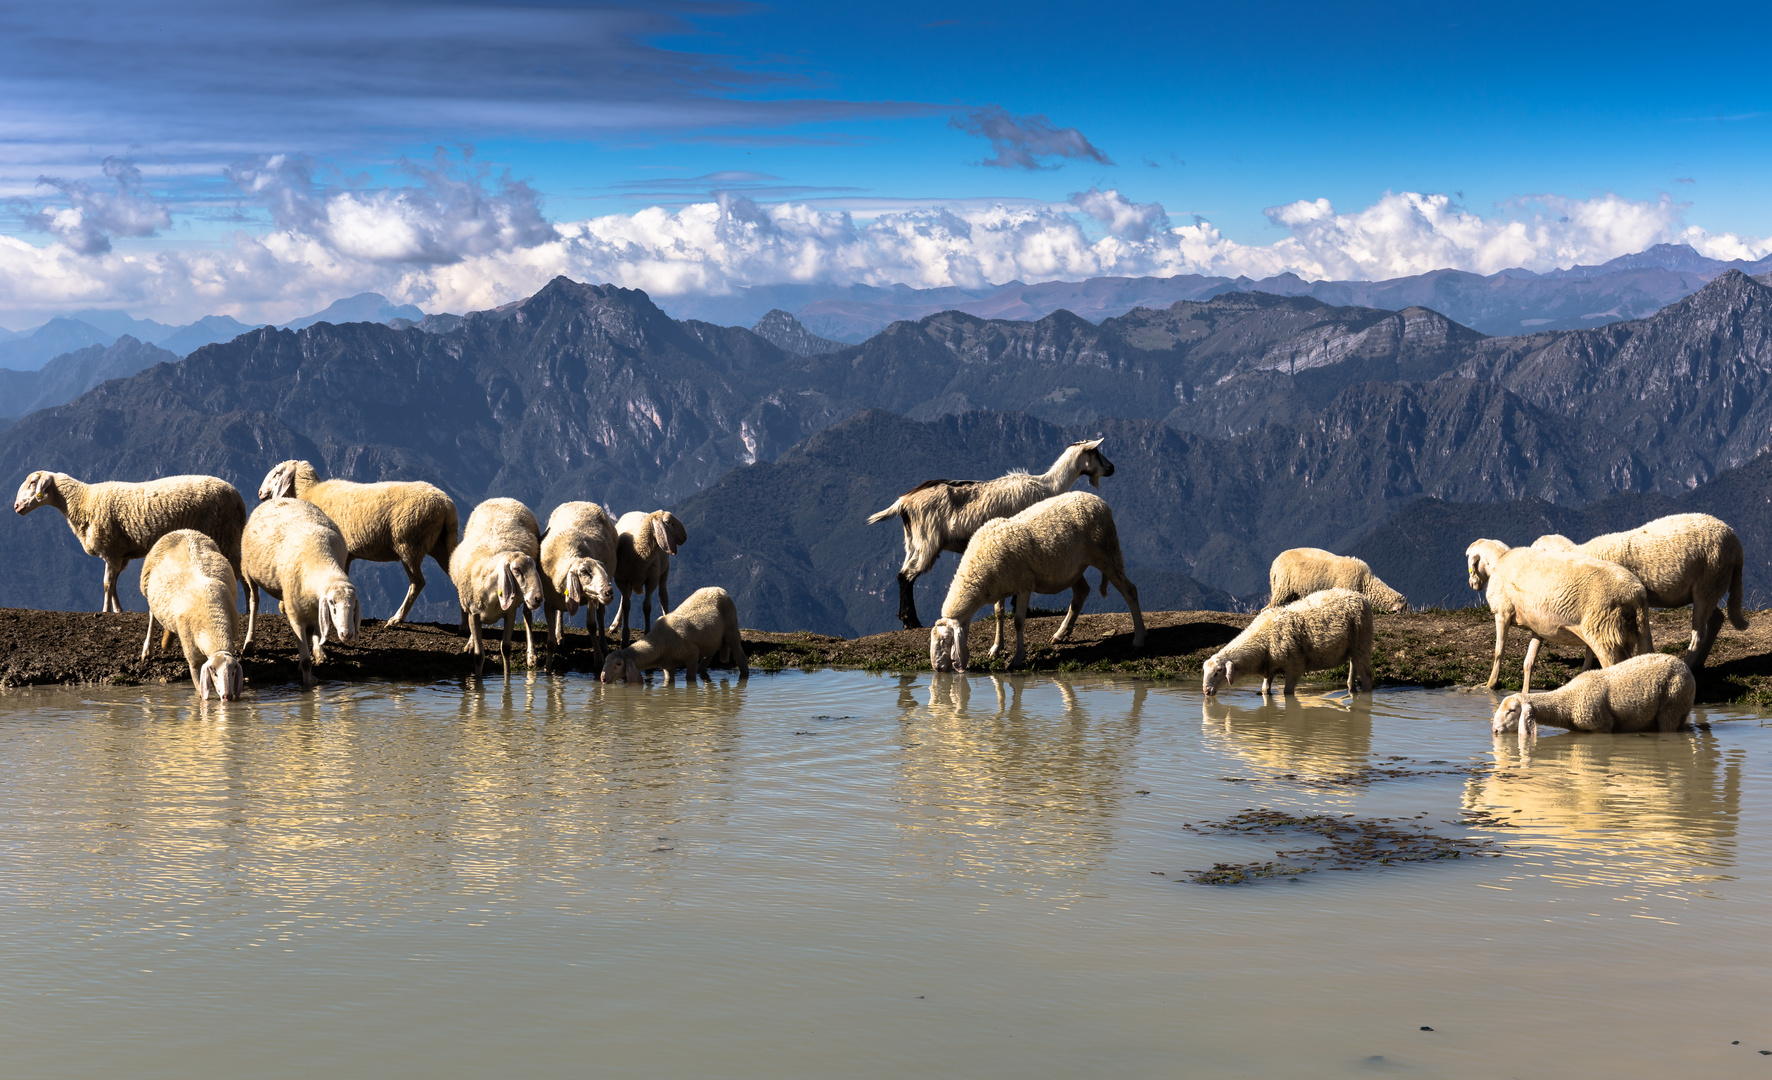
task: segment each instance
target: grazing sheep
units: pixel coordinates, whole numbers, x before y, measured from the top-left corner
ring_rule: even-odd
[[[1603,670],[1586,671],[1556,690],[1508,695],[1494,712],[1491,733],[1499,735],[1518,730],[1523,741],[1532,738],[1540,724],[1584,732],[1675,731],[1686,723],[1694,702],[1697,681],[1682,659],[1657,652],[1629,658]]]
[[[748,677],[749,667],[742,643],[735,605],[724,589],[713,587],[697,590],[673,612],[661,615],[646,634],[632,645],[610,652],[603,663],[602,682],[640,682],[645,670],[664,669],[670,679],[680,667],[688,679],[710,679],[707,670],[710,660],[736,664],[741,678]]]
[[[436,486],[419,481],[362,483],[339,479],[321,481],[309,461],[287,460],[270,470],[258,492],[260,500],[290,496],[315,504],[337,525],[347,544],[346,571],[355,560],[401,563],[409,579],[409,591],[388,624],[400,623],[407,617],[426,581],[421,569],[427,553],[447,575],[450,571],[451,556],[457,545],[458,514],[453,500]]]
[[[231,484],[212,476],[175,476],[140,483],[108,482],[85,484],[64,473],[37,471],[26,477],[15,498],[15,512],[22,516],[45,504],[61,510],[86,553],[105,560],[102,612],[123,611],[115,589],[118,578],[131,560],[145,556],[164,535],[179,529],[194,529],[210,536],[237,576],[240,565],[240,542],[246,519],[245,501]]]
[[[614,569],[614,586],[619,599],[614,623],[620,627],[622,647],[629,645],[631,597],[637,591],[643,593],[643,631],[649,631],[652,623],[651,605],[654,589],[658,593],[660,615],[669,610],[668,583],[671,557],[687,539],[686,529],[674,515],[664,509],[648,514],[636,511],[624,514],[617,524],[617,549]]]
[[[1284,694],[1293,695],[1300,677],[1310,671],[1329,670],[1345,662],[1349,665],[1347,688],[1350,694],[1372,689],[1373,616],[1371,603],[1362,593],[1342,588],[1320,591],[1284,606],[1264,608],[1242,632],[1203,664],[1203,693],[1209,697],[1232,684],[1240,674],[1259,674],[1262,678],[1261,694],[1270,695],[1274,674],[1284,675]]]
[[[1102,572],[1101,591],[1104,596],[1111,582],[1129,605],[1134,625],[1133,647],[1142,648],[1146,631],[1136,589],[1125,575],[1122,555],[1111,510],[1101,498],[1087,492],[1071,492],[1043,501],[1010,517],[984,522],[967,546],[943,604],[941,617],[931,629],[931,663],[936,671],[966,672],[969,662],[968,628],[979,608],[1015,596],[1013,667],[1025,661],[1024,624],[1032,594],[1072,590],[1071,604],[1052,641],[1066,641],[1090,589],[1083,572],[1092,565]],[[1003,609],[997,607],[996,638],[989,655],[998,658],[1003,648]]]
[[[540,560],[544,579],[550,655],[564,637],[565,618],[576,613],[580,605],[587,607],[586,628],[593,636],[595,663],[600,666],[606,649],[603,615],[615,592],[611,571],[618,561],[617,524],[604,508],[592,502],[566,502],[553,509],[542,537]]]
[[[1269,607],[1282,606],[1317,592],[1335,588],[1347,589],[1364,594],[1377,612],[1397,613],[1407,609],[1407,599],[1380,580],[1363,560],[1349,556],[1340,556],[1319,548],[1294,548],[1283,552],[1275,558],[1270,569],[1270,590]]]
[[[493,498],[481,503],[473,510],[451,559],[450,574],[462,603],[463,623],[469,639],[461,651],[475,655],[475,677],[483,676],[484,652],[481,636],[482,623],[505,620],[500,654],[507,680],[514,620],[522,622],[525,634],[528,664],[534,665],[533,637],[526,612],[545,609],[545,589],[539,569],[539,530],[533,513],[517,499]]]
[[[1617,564],[1565,551],[1510,547],[1498,541],[1481,538],[1468,546],[1466,554],[1470,587],[1484,592],[1497,624],[1494,662],[1487,686],[1492,690],[1499,683],[1506,628],[1518,624],[1531,634],[1523,665],[1523,692],[1530,692],[1532,669],[1541,640],[1586,646],[1589,666],[1595,661],[1607,668],[1633,655],[1654,651],[1646,591],[1640,581]]]
[[[913,581],[931,569],[944,550],[964,554],[973,535],[987,521],[1009,517],[1068,490],[1084,474],[1097,489],[1101,478],[1114,475],[1114,466],[1100,451],[1101,439],[1076,442],[1066,449],[1045,473],[1037,476],[1019,470],[989,481],[924,481],[866,520],[870,525],[897,515],[901,518],[906,555],[898,576],[900,596],[899,617],[906,629],[922,628],[914,603]]]
[[[149,604],[148,627],[141,654],[143,662],[149,657],[157,618],[162,628],[161,650],[177,635],[195,686],[206,701],[212,685],[221,701],[237,700],[243,692],[244,673],[232,646],[238,630],[235,573],[216,542],[196,529],[177,529],[162,536],[145,556],[139,585]]]
[[[346,571],[347,545],[339,529],[316,505],[291,498],[277,498],[261,503],[252,513],[243,536],[243,577],[248,593],[248,622],[241,652],[252,642],[260,588],[279,601],[296,640],[303,686],[314,686],[313,663],[325,663],[323,644],[331,638],[347,642],[357,635],[361,617],[359,596]]]
[[[1742,612],[1743,545],[1733,528],[1711,515],[1691,513],[1662,517],[1631,531],[1601,535],[1579,545],[1560,535],[1542,536],[1532,546],[1537,549],[1570,551],[1616,563],[1635,575],[1647,590],[1649,606],[1660,608],[1692,607],[1692,631],[1684,659],[1694,673],[1703,667],[1725,617],[1719,606],[1727,595],[1728,621],[1738,630],[1746,630],[1749,624]]]

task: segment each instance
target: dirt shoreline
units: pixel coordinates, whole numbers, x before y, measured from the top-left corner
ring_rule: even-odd
[[[189,681],[177,644],[139,660],[147,616],[141,613],[106,614],[0,609],[0,687],[65,684],[132,685]],[[1137,653],[1130,647],[1131,619],[1125,614],[1083,615],[1070,642],[1055,647],[1049,640],[1060,618],[1041,615],[1028,619],[1029,670],[1040,672],[1091,672],[1157,679],[1197,680],[1200,663],[1249,623],[1249,614],[1197,611],[1149,613],[1147,647]],[[1377,620],[1373,670],[1380,686],[1480,685],[1488,677],[1494,624],[1485,608],[1380,615]],[[462,679],[471,670],[456,627],[437,623],[388,624],[371,619],[355,643],[328,645],[328,662],[315,670],[324,682],[376,679],[430,681]],[[877,671],[928,670],[928,632],[900,630],[851,640],[815,634],[744,631],[753,669],[769,672],[788,668],[846,667]],[[1725,627],[1699,681],[1699,702],[1772,707],[1772,611],[1751,613],[1747,632]],[[253,647],[243,658],[249,688],[299,682],[293,639],[283,618],[261,618]],[[1579,670],[1581,657],[1569,651],[1541,650],[1536,685],[1546,689],[1560,684]],[[551,670],[588,672],[593,669],[589,636],[580,628],[571,631]],[[1680,652],[1689,634],[1690,612],[1656,612],[1655,639],[1664,651]],[[1512,631],[1503,667],[1503,687],[1518,689],[1526,635]],[[990,624],[984,621],[974,631],[975,653],[989,647]],[[515,667],[524,666],[520,631],[514,639]],[[1333,673],[1310,678],[1316,688],[1335,685]],[[488,662],[488,677],[498,673],[496,654]],[[537,662],[542,661],[541,632],[537,630]]]

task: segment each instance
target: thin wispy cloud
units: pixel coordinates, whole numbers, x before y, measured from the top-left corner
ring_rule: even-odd
[[[1044,115],[1015,116],[999,105],[992,104],[971,110],[950,120],[950,126],[989,141],[994,154],[977,163],[987,167],[1034,170],[1056,167],[1045,163],[1055,158],[1084,159],[1107,165],[1115,164],[1106,154],[1096,147],[1075,127],[1058,127]]]

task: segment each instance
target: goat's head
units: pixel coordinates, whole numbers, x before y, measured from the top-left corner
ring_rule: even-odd
[[[360,601],[354,585],[346,581],[336,583],[329,587],[321,598],[318,610],[318,617],[321,640],[350,641],[356,636],[360,628]]]
[[[200,669],[198,680],[200,699],[207,700],[212,685],[221,701],[237,700],[242,696],[244,679],[242,666],[237,658],[230,652],[218,652],[207,659]]]
[[[1203,663],[1203,682],[1202,687],[1204,695],[1208,697],[1214,696],[1219,689],[1227,687],[1233,683],[1235,676],[1234,665],[1232,661],[1214,656]]]
[[[59,494],[57,483],[57,474],[47,471],[35,471],[26,478],[16,495],[14,508],[16,513],[22,515],[55,500]]]
[[[1467,572],[1470,587],[1475,591],[1481,591],[1485,589],[1494,569],[1495,564],[1502,554],[1509,550],[1509,546],[1496,540],[1480,539],[1468,545],[1466,552]]]
[[[295,497],[296,473],[299,462],[295,460],[286,460],[273,467],[267,474],[258,491],[258,498],[262,501],[282,497]]]
[[[969,662],[968,639],[968,626],[955,619],[944,617],[936,621],[931,628],[930,649],[931,665],[935,671],[965,673]]]
[[[1497,736],[1511,732],[1519,731],[1522,740],[1537,735],[1537,725],[1531,704],[1525,694],[1514,694],[1504,699],[1494,712],[1492,719],[1492,734]]]
[[[1077,464],[1080,474],[1088,477],[1092,487],[1099,487],[1100,480],[1105,477],[1111,477],[1115,471],[1114,465],[1099,449],[1104,439],[1097,438],[1093,440],[1085,440],[1072,444],[1071,450],[1077,454]]]
[[[633,683],[638,684],[643,682],[643,675],[630,650],[622,649],[610,652],[606,657],[600,679],[603,683]]]

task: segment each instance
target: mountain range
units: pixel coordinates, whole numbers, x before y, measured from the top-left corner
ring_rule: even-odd
[[[1064,310],[1027,322],[948,311],[897,323],[860,345],[834,347],[781,311],[752,330],[668,317],[642,292],[557,279],[528,299],[470,315],[261,329],[92,388],[68,404],[32,413],[0,433],[0,476],[51,467],[88,479],[213,472],[251,493],[276,460],[305,457],[330,476],[433,480],[467,508],[489,495],[517,496],[543,516],[561,500],[591,497],[621,511],[673,506],[691,530],[672,577],[680,592],[715,582],[735,593],[748,626],[855,634],[894,626],[899,528],[863,519],[919,480],[1043,469],[1070,440],[1101,435],[1118,471],[1100,489],[1115,509],[1131,575],[1151,608],[1243,605],[1261,598],[1267,564],[1280,549],[1304,544],[1365,552],[1381,574],[1421,602],[1469,602],[1457,588],[1463,543],[1514,521],[1520,540],[1543,523],[1576,536],[1672,506],[1716,506],[1747,523],[1749,592],[1772,589],[1772,566],[1750,513],[1728,511],[1729,500],[1772,498],[1772,289],[1733,269],[1648,318],[1586,330],[1491,338],[1425,307],[1386,310],[1238,290],[1091,322]],[[1,525],[0,605],[95,608],[100,569],[50,511]],[[389,565],[359,570],[368,612],[391,610],[405,579]],[[454,601],[444,576],[430,571],[421,614],[452,620]],[[953,558],[918,588],[925,614],[936,606]]]

